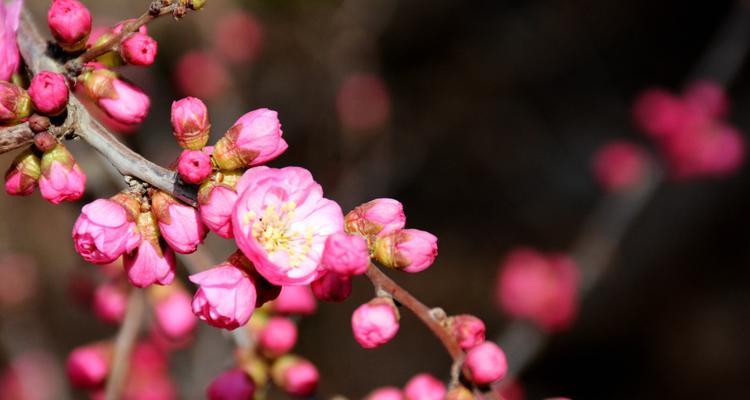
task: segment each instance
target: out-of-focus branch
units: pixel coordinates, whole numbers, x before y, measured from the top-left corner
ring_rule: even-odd
[[[105,390],[105,400],[117,400],[121,398],[122,389],[126,378],[130,363],[131,352],[138,335],[144,315],[145,307],[145,300],[143,291],[138,289],[133,289],[130,294],[125,317],[119,331],[115,342],[112,366]]]
[[[21,124],[0,129],[0,154],[1,154],[11,151],[29,144],[33,141],[34,135],[30,128],[28,123],[23,123]]]
[[[175,172],[168,170],[153,163],[134,152],[120,142],[89,113],[77,98],[71,97],[68,106],[68,121],[66,121],[77,135],[87,142],[101,154],[124,176],[131,176],[139,179],[161,190],[169,193],[188,204],[193,206],[197,206],[195,189],[180,183]],[[64,69],[62,65],[47,55],[47,44],[34,25],[28,12],[24,10],[18,32],[18,42],[20,51],[29,69],[35,74],[41,71],[50,71],[63,73]]]

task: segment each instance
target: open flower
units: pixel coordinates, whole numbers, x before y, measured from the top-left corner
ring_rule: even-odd
[[[259,273],[272,283],[279,285],[297,285],[308,284],[321,275],[320,262],[327,237],[343,230],[343,215],[338,204],[322,197],[322,188],[313,179],[309,171],[298,167],[279,168],[257,167],[246,171],[238,184],[238,189],[243,188],[234,209],[232,222],[235,240],[242,251],[253,263]]]

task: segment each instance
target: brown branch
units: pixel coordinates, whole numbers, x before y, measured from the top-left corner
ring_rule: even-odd
[[[105,390],[105,400],[117,400],[121,398],[122,389],[124,385],[130,363],[131,352],[138,335],[143,318],[146,304],[143,291],[139,289],[133,289],[130,294],[125,318],[118,333],[115,343],[113,360]]]
[[[0,155],[27,145],[33,142],[34,134],[31,130],[28,123],[23,123],[21,124],[0,129]]]
[[[401,304],[413,312],[432,332],[441,342],[455,363],[463,364],[463,360],[465,355],[455,339],[443,325],[441,320],[436,317],[434,312],[405,289],[399,285],[384,273],[374,264],[370,264],[366,272],[367,276],[377,290],[382,290],[386,292]]]
[[[176,173],[159,166],[147,160],[124,145],[120,142],[86,110],[82,103],[72,95],[68,105],[68,118],[75,133],[87,142],[112,164],[123,176],[133,176],[161,190],[169,193],[188,204],[193,206],[197,205],[195,188],[183,184],[178,181]],[[28,12],[24,10],[18,32],[18,42],[20,51],[30,71],[35,74],[41,71],[50,71],[64,73],[64,67],[46,54],[47,44],[32,21]]]

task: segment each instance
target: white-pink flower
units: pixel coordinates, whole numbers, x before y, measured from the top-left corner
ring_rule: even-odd
[[[264,167],[255,167],[245,172],[237,186],[240,196],[235,206],[232,220],[234,236],[238,246],[253,263],[259,273],[272,283],[279,285],[298,285],[309,284],[321,274],[320,262],[327,237],[343,230],[343,214],[338,204],[323,197],[322,187],[315,182],[309,171],[298,167],[290,167],[279,169]]]

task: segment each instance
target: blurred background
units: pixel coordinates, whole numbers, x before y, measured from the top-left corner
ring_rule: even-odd
[[[409,226],[437,234],[441,251],[435,266],[418,275],[390,274],[423,301],[452,313],[472,313],[486,321],[488,337],[499,337],[511,321],[495,304],[495,280],[503,257],[514,247],[529,246],[548,252],[567,252],[577,243],[593,211],[612,201],[599,187],[591,174],[591,158],[598,146],[620,137],[654,147],[633,125],[630,105],[639,92],[654,85],[677,91],[694,78],[714,78],[725,84],[732,103],[728,121],[745,132],[750,126],[750,66],[742,62],[750,36],[750,6],[744,2],[622,1],[294,0],[258,1],[209,0],[205,9],[176,22],[164,17],[149,26],[149,34],[160,42],[156,65],[148,69],[125,68],[122,73],[145,90],[152,98],[151,115],[140,129],[121,138],[154,162],[167,166],[180,154],[169,125],[170,102],[191,94],[207,102],[215,141],[244,113],[262,107],[278,110],[289,150],[271,165],[301,165],[311,170],[328,194],[346,210],[375,197],[394,197],[404,203]],[[581,301],[578,316],[570,328],[548,338],[518,376],[529,400],[562,395],[576,399],[674,399],[743,398],[750,390],[750,350],[743,335],[750,327],[749,213],[750,176],[746,167],[725,178],[661,182],[620,226],[611,257],[605,257],[607,271]],[[95,281],[97,267],[85,264],[74,252],[69,232],[83,202],[53,207],[37,196],[19,199],[0,195],[0,297],[8,295],[0,309],[0,351],[5,364],[28,351],[41,350],[61,364],[72,347],[114,335],[116,327],[98,322],[76,297]],[[370,284],[357,278],[352,296],[342,304],[319,304],[317,314],[301,319],[298,352],[314,361],[321,372],[320,399],[340,394],[356,400],[380,385],[400,385],[423,370],[447,381],[450,361],[437,340],[407,311],[402,312],[402,329],[391,343],[375,350],[363,350],[351,337],[350,312],[373,295]],[[202,398],[207,383],[231,363],[231,344],[221,332],[199,323],[194,346],[179,351],[171,360],[171,373],[184,399]],[[116,193],[107,171],[83,145],[72,149],[89,176],[88,200]],[[100,26],[142,14],[148,1],[86,1]],[[231,243],[209,235],[208,243],[215,260],[232,253]],[[41,28],[49,1],[26,0]],[[85,398],[82,393],[60,389],[60,398]],[[621,209],[616,206],[601,218],[616,218]]]

